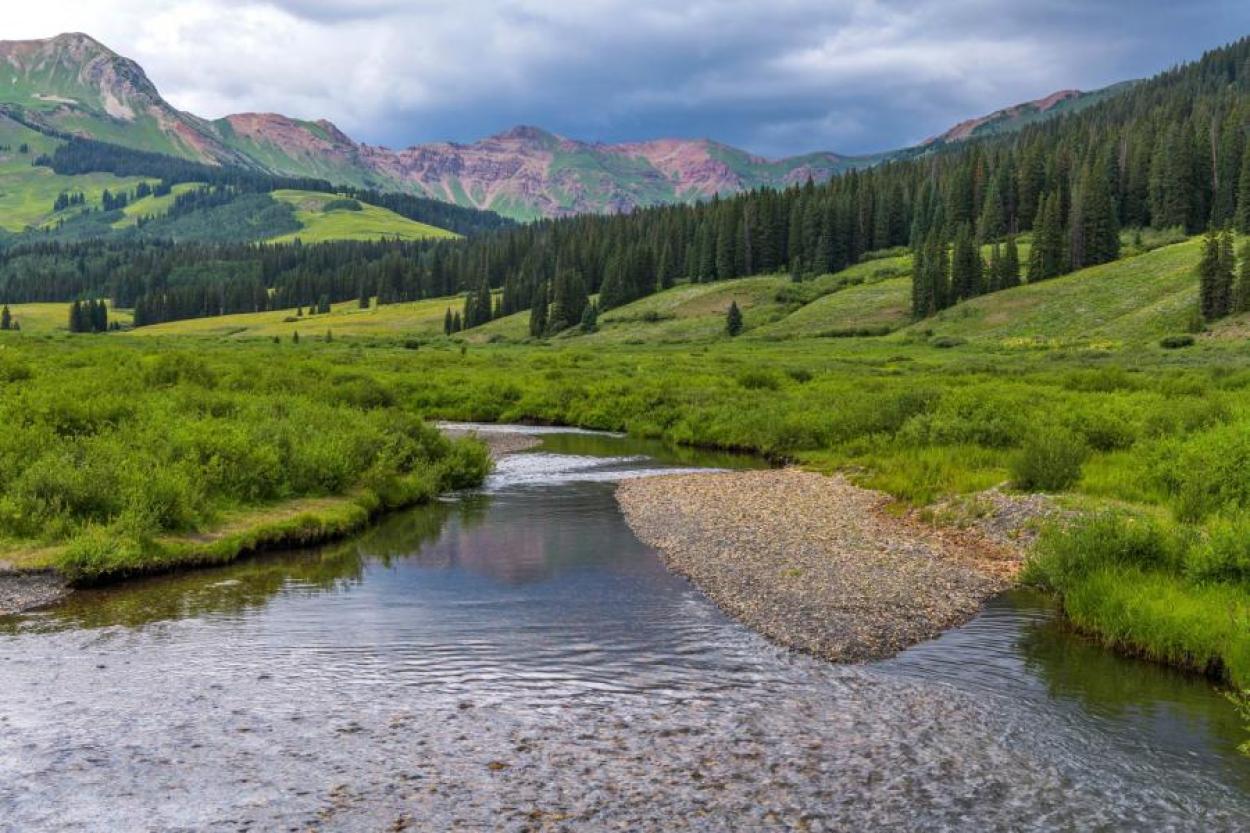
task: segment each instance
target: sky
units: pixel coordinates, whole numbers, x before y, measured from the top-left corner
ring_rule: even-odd
[[[1144,77],[1250,33],[1250,3],[1241,0],[779,0],[268,0],[42,0],[5,9],[0,38],[35,38],[81,30],[141,64],[169,102],[211,119],[235,112],[271,111],[301,118],[327,118],[358,140],[395,147],[440,140],[468,142],[525,123],[584,140],[623,141],[662,137],[711,138],[771,157],[821,150],[860,154],[914,144],[966,118],[1067,88],[1092,89],[1129,78]]]

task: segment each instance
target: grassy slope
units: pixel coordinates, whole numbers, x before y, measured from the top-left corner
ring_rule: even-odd
[[[62,302],[54,303],[33,303],[9,305],[13,318],[20,324],[22,332],[26,334],[43,334],[57,332],[68,332],[68,318],[69,304]],[[109,309],[110,322],[116,320],[123,326],[129,326],[133,320],[131,310],[119,310]]]
[[[84,192],[88,206],[98,207],[103,190],[128,191],[137,186],[144,179],[136,177],[117,177],[110,174],[92,174],[76,176],[59,176],[47,168],[33,168],[32,161],[41,154],[51,152],[60,142],[0,117],[0,145],[12,147],[10,151],[0,152],[0,229],[18,233],[29,227],[38,227],[62,217],[72,216],[82,209],[74,208],[58,215],[53,212],[53,202],[63,192]],[[27,154],[18,153],[19,145],[28,144],[31,151]]]
[[[113,228],[121,229],[136,225],[140,217],[152,217],[164,215],[172,206],[176,197],[181,194],[202,187],[202,183],[181,183],[173,186],[170,194],[162,196],[149,196],[128,204],[123,211],[124,217],[113,224]]]
[[[296,207],[296,218],[305,227],[299,232],[276,238],[272,242],[291,242],[298,238],[307,244],[332,240],[376,240],[384,237],[410,240],[457,237],[454,233],[406,218],[387,209],[362,203],[362,211],[341,210],[323,211],[325,205],[338,198],[334,195],[307,191],[282,190],[274,192],[273,197]]]
[[[1018,339],[1051,339],[1066,341],[1127,343],[1157,340],[1161,336],[1182,331],[1195,305],[1197,284],[1194,270],[1198,262],[1200,241],[1194,240],[1084,270],[1048,281],[974,299],[942,312],[934,318],[914,325],[940,335],[1010,343]]]
[[[333,305],[329,314],[296,318],[293,309],[187,320],[139,328],[130,332],[138,336],[202,336],[239,339],[280,337],[288,340],[297,331],[304,337],[323,337],[327,329],[337,336],[411,337],[425,338],[442,335],[445,311],[450,307],[454,312],[463,308],[463,298],[455,296],[408,303],[378,306],[362,311],[355,300]]]

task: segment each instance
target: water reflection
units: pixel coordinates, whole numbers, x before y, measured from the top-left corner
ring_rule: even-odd
[[[1093,748],[1116,748],[1124,755],[1171,760],[1175,766],[1204,768],[1244,789],[1250,789],[1250,760],[1237,749],[1248,738],[1245,726],[1229,700],[1204,677],[1118,654],[1075,632],[1060,618],[1057,603],[1045,594],[1017,589],[991,601],[972,622],[875,666],[888,673],[946,682],[960,688],[1004,699],[1012,710],[1028,709],[1043,719],[1075,727],[1082,742]]]

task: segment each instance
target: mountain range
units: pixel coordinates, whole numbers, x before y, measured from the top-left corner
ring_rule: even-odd
[[[398,150],[356,142],[327,120],[307,121],[269,113],[242,113],[211,120],[178,110],[165,101],[139,64],[122,56],[85,34],[71,33],[44,40],[0,41],[0,115],[49,134],[70,134],[212,164],[239,166],[274,174],[320,178],[336,184],[410,193],[475,208],[490,209],[516,219],[627,211],[640,206],[681,202],[765,186],[784,186],[923,152],[941,144],[1017,129],[1036,120],[1076,111],[1106,98],[1125,85],[1089,92],[1068,90],[964,122],[916,147],[861,157],[821,151],[772,161],[708,139],[669,139],[613,144],[577,141],[531,126],[521,126],[470,144],[427,143]]]

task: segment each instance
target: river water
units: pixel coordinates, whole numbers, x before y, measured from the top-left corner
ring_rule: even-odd
[[[1231,703],[1201,679],[1110,654],[1065,631],[1045,598],[1021,592],[1002,597],[966,626],[879,664],[845,668],[786,653],[728,619],[631,535],[613,500],[615,480],[690,467],[752,465],[746,460],[594,435],[549,434],[539,450],[506,458],[482,490],[391,517],[350,542],[76,594],[55,608],[0,621],[0,831],[769,830],[1250,830],[1250,760],[1236,750],[1247,735]]]

